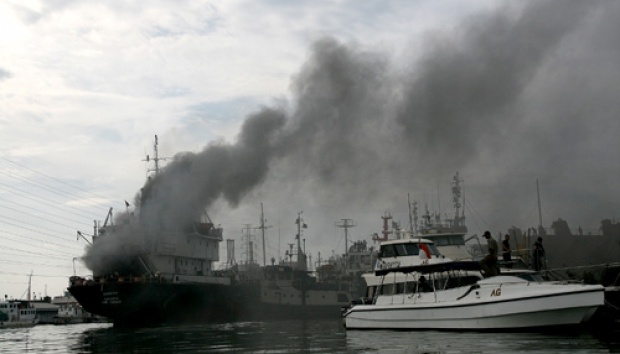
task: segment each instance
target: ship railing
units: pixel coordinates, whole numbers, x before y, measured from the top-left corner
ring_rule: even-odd
[[[110,283],[171,283],[175,281],[175,274],[160,274],[159,272],[155,272],[155,274],[151,275],[146,274],[141,276],[129,275],[114,275],[114,274],[105,276],[87,277],[74,276],[70,277],[70,286],[77,286]],[[230,276],[228,275],[215,272],[209,275],[211,278],[230,278]]]
[[[620,262],[601,263],[600,264],[565,267],[549,269],[544,269],[540,272],[545,276],[550,279],[567,281],[570,280],[575,280],[590,284],[601,284],[605,286],[614,286],[620,284]]]

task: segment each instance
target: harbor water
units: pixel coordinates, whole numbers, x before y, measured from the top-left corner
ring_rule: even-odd
[[[121,328],[106,324],[40,325],[31,328],[11,329],[0,329],[0,353],[166,353],[396,353],[599,353],[620,352],[619,336],[605,336],[586,330],[567,330],[544,333],[408,331],[344,331],[340,321],[315,321],[248,322],[176,326],[162,326],[146,328]]]

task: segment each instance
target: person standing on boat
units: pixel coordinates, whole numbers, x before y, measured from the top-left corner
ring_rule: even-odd
[[[504,239],[502,242],[502,256],[505,263],[506,263],[506,267],[510,268],[512,267],[511,260],[512,262],[511,256],[510,239],[510,235],[506,234]]]
[[[542,237],[538,237],[538,238],[534,245],[533,256],[533,262],[534,270],[539,271],[541,270],[543,266],[544,258],[546,257],[546,253],[542,243]]]
[[[488,250],[489,252],[480,262],[481,267],[485,277],[495,276],[499,274],[499,271],[497,263],[498,247],[497,243],[492,237],[490,231],[485,231],[483,235],[487,240]]]

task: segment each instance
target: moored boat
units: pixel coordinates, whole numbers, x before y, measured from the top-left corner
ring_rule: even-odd
[[[550,282],[531,280],[532,273],[526,271],[521,277],[516,271],[509,275],[502,275],[484,278],[480,272],[480,263],[473,261],[455,261],[422,251],[433,246],[431,241],[421,239],[396,241],[381,246],[380,258],[381,262],[373,274],[366,277],[369,284],[369,299],[365,303],[352,305],[343,312],[344,325],[348,329],[441,329],[466,330],[529,329],[554,326],[577,325],[587,321],[604,302],[604,287],[600,285],[589,285],[561,281]],[[385,260],[389,248],[401,253]]]
[[[30,306],[28,302],[13,300],[8,300],[0,302],[0,328],[30,327],[35,325],[39,322],[39,318],[34,307]]]

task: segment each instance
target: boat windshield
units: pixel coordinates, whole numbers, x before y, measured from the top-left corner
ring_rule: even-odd
[[[420,248],[418,244],[414,243],[400,243],[398,244],[392,244],[382,245],[380,249],[379,256],[380,258],[391,257],[414,256],[418,256],[420,252]],[[432,256],[438,256],[441,255],[434,244],[425,244],[427,245]]]

